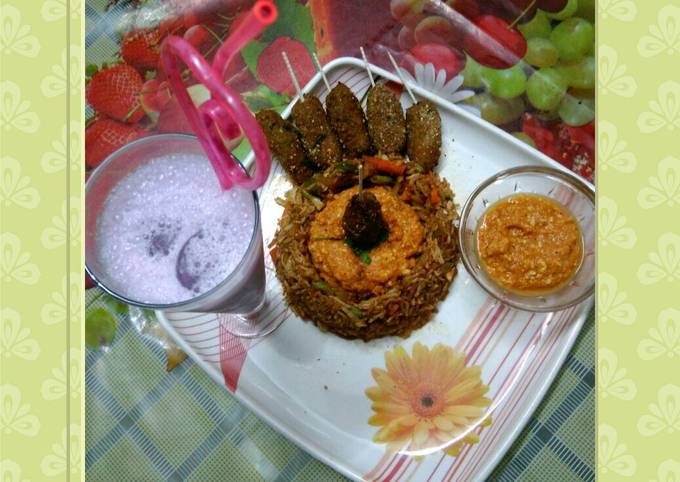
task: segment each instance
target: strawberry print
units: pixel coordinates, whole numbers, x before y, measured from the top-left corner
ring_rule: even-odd
[[[144,115],[144,111],[140,103],[139,98],[143,85],[142,78],[136,69],[126,64],[117,64],[98,71],[92,76],[87,86],[86,93],[87,100],[91,107],[100,114],[107,116],[119,121],[129,123],[135,123],[141,120]]]
[[[123,38],[121,44],[121,58],[128,64],[142,71],[152,70],[156,68],[159,61],[161,36],[158,29],[152,30],[134,30],[127,33]]]
[[[145,135],[145,131],[141,129],[109,119],[97,119],[86,128],[85,135],[85,157],[87,166],[91,168],[95,168],[109,155],[119,148],[128,143]]]

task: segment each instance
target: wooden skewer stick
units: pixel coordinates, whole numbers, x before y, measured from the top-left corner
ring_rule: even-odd
[[[287,68],[289,74],[294,86],[298,97],[301,101],[303,98],[300,86],[287,55],[285,51],[283,51],[282,56]]]
[[[363,195],[363,165],[361,162],[358,167],[358,171],[359,185],[358,183],[359,189],[358,193],[360,197],[361,196]]]
[[[321,76],[326,87],[328,92],[332,91],[331,90],[329,82],[323,70],[317,55],[316,53],[313,53],[312,56],[316,67]]]
[[[401,82],[404,86],[413,102],[415,104],[417,103],[416,99],[408,84],[404,78],[393,57],[388,50],[387,54]]]
[[[370,82],[372,87],[375,87],[375,84],[371,71],[370,71],[367,59],[363,46],[361,46],[360,49],[361,55],[363,59],[365,68],[368,74]]]

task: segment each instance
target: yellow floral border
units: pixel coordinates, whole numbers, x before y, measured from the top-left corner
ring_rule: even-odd
[[[677,147],[680,130],[680,80],[677,75],[680,58],[680,3],[673,1],[601,0],[598,4],[598,96],[597,100],[598,238],[597,321],[598,325],[597,394],[598,419],[597,450],[598,480],[680,480],[680,381],[677,376],[680,356],[680,211],[680,154]]]
[[[84,5],[80,0],[47,0],[39,2],[2,0],[0,12],[3,29],[0,46],[2,114],[0,122],[0,206],[2,223],[0,229],[0,317],[1,335],[0,406],[0,476],[4,480],[79,480],[84,476],[83,443],[84,434],[83,411],[84,407],[82,321],[83,257],[81,240],[82,190],[83,61]]]
[[[598,270],[598,479],[663,480],[668,476],[680,477],[678,414],[667,409],[668,403],[680,403],[679,383],[664,374],[676,373],[680,347],[680,314],[676,301],[680,286],[680,267],[670,253],[679,246],[680,227],[668,221],[678,219],[680,160],[676,145],[680,127],[680,110],[669,101],[680,97],[680,81],[669,79],[680,56],[679,32],[669,28],[671,20],[680,25],[680,6],[670,1],[601,0],[598,4],[598,215],[599,241]],[[82,99],[84,4],[76,0],[46,0],[40,3],[6,0],[1,4],[3,24],[10,26],[0,52],[3,67],[0,90],[9,103],[3,105],[0,133],[1,169],[10,181],[2,190],[2,250],[10,256],[2,259],[0,278],[3,336],[1,381],[3,405],[1,472],[19,480],[82,478],[83,402],[82,378],[82,250],[80,228],[82,201]]]

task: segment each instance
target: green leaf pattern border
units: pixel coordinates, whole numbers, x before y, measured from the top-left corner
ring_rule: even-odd
[[[0,6],[3,30],[0,40],[2,113],[0,117],[0,207],[1,211],[0,260],[0,357],[1,439],[0,476],[4,480],[77,480],[84,476],[82,454],[84,393],[81,377],[83,366],[82,311],[82,224],[71,220],[83,218],[82,149],[84,2],[75,0],[44,0],[38,9],[32,1],[4,0]],[[680,161],[676,143],[680,128],[680,82],[666,77],[680,58],[680,6],[674,0],[642,2],[630,0],[599,0],[598,5],[598,40],[598,64],[598,169],[607,175],[598,175],[598,368],[597,471],[599,480],[677,480],[680,476],[680,455],[677,450],[680,427],[680,380],[667,378],[676,372],[680,353],[680,307],[676,302],[680,286],[680,226],[677,222],[680,203]]]
[[[597,334],[597,480],[651,480],[680,480],[680,380],[677,376],[680,357],[680,209],[680,157],[677,140],[680,133],[680,81],[674,68],[680,60],[680,2],[673,0],[640,2],[631,0],[599,0],[598,5],[598,72],[597,127],[598,153],[597,198],[598,220]]]
[[[82,336],[83,256],[82,240],[83,190],[82,146],[83,140],[83,84],[84,2],[80,0],[46,0],[39,2],[4,0],[0,4],[0,76],[0,268],[0,479],[9,481],[78,480],[84,477],[83,442],[84,433],[83,346]]]

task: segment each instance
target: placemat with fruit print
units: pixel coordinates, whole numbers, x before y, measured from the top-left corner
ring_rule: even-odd
[[[286,51],[302,84],[315,73],[309,52],[316,52],[324,63],[338,56],[357,55],[363,44],[372,61],[386,56],[373,54],[388,48],[411,72],[415,63],[428,64],[445,72],[447,83],[463,73],[465,88],[476,93],[464,101],[478,110],[481,115],[591,180],[594,173],[592,0],[546,1],[518,0],[506,1],[450,0],[448,13],[423,0],[381,0],[373,2],[338,0],[279,0],[280,19],[259,39],[250,43],[228,70],[227,81],[243,95],[251,109],[284,108],[294,89],[284,72],[280,51]],[[127,308],[92,288],[87,294],[86,425],[86,467],[88,480],[299,480],[339,480],[343,477],[305,453],[254,416],[174,346],[149,313]],[[172,0],[126,1],[88,0],[86,30],[88,90],[86,162],[91,169],[120,145],[152,132],[186,132],[190,131],[157,65],[158,45],[165,34],[183,35],[208,55],[239,20],[239,13],[253,2],[246,0]],[[494,474],[491,480],[594,480],[594,331],[592,315],[545,399]],[[472,37],[482,31],[500,41],[516,58],[499,58]],[[236,152],[244,155],[249,147],[242,141]],[[191,94],[203,95],[198,87]]]

